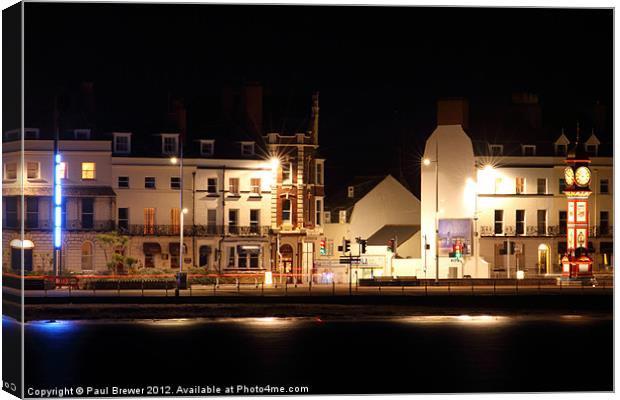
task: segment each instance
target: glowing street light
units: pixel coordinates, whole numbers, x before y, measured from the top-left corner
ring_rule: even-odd
[[[439,186],[438,173],[439,169],[438,146],[438,139],[435,142],[435,160],[431,160],[428,158],[424,158],[422,161],[425,166],[429,166],[432,162],[436,164],[435,173],[435,213],[435,245],[436,273],[435,282],[438,283],[439,267],[439,228],[438,224],[439,212],[439,202],[438,198],[439,190]]]

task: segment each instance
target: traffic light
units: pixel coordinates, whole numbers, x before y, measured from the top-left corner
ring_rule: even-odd
[[[321,239],[320,242],[320,255],[325,255],[327,254],[326,247],[326,243],[325,239]]]
[[[454,255],[456,259],[461,259],[462,255],[462,248],[461,244],[457,242],[458,243],[455,243],[453,247]]]
[[[343,247],[343,251],[346,253],[350,252],[350,240],[345,239],[344,242]]]
[[[363,240],[360,240],[361,249],[361,253],[364,254],[366,253],[366,249],[367,241],[365,239],[361,239]]]

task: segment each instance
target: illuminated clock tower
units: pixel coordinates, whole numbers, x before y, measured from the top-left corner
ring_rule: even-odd
[[[592,278],[592,260],[588,253],[589,214],[588,199],[591,193],[589,186],[591,179],[591,172],[589,166],[591,161],[586,152],[583,145],[579,143],[579,131],[578,128],[575,146],[569,152],[565,162],[567,166],[564,171],[566,186],[564,192],[567,198],[567,252],[562,259],[562,279],[587,279]]]

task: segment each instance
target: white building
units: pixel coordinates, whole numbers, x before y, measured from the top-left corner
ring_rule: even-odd
[[[439,248],[439,277],[516,277],[516,270],[524,270],[526,277],[560,274],[559,260],[566,248],[566,198],[562,192],[564,161],[571,140],[561,131],[553,141],[544,140],[535,124],[528,128],[517,127],[518,133],[513,139],[494,131],[492,140],[471,140],[467,132],[468,108],[465,100],[445,100],[438,103],[438,127],[427,141],[424,156],[428,161],[422,165],[422,234],[429,244],[427,263],[434,274],[436,249]],[[585,145],[591,159],[593,193],[589,200],[591,233],[589,246],[595,262],[593,271],[603,273],[612,271],[613,214],[612,189],[613,160],[610,146],[603,145],[595,134],[586,135]],[[464,256],[461,263],[450,255],[456,242],[465,243]],[[537,105],[537,98],[529,96],[527,105],[530,109]],[[437,228],[440,236],[439,245],[435,241]],[[439,193],[439,200],[436,204],[435,193]]]
[[[420,202],[413,194],[391,175],[386,176],[358,177],[349,185],[345,186],[343,191],[327,198],[325,216],[326,223],[324,227],[325,254],[318,257],[316,264],[318,274],[335,271],[337,280],[346,282],[348,278],[348,266],[338,261],[345,254],[337,249],[345,239],[351,242],[351,254],[361,256],[361,264],[353,268],[354,278],[369,278],[373,276],[414,276],[423,277],[423,266],[420,259]],[[365,239],[367,244],[366,253],[360,253],[361,247],[355,238]],[[390,250],[389,243],[392,239],[394,243],[395,253]]]

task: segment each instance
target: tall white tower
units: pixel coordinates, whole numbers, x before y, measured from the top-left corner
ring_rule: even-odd
[[[476,187],[476,169],[472,143],[465,130],[468,123],[468,102],[463,99],[448,99],[438,101],[437,114],[437,127],[426,142],[425,150],[421,166],[421,206],[422,256],[427,278],[437,278],[459,277],[465,275],[478,276],[474,261],[478,253],[475,237]],[[455,243],[465,244],[464,258],[458,260],[448,257],[452,247]],[[440,229],[440,241],[437,241],[437,233]]]

